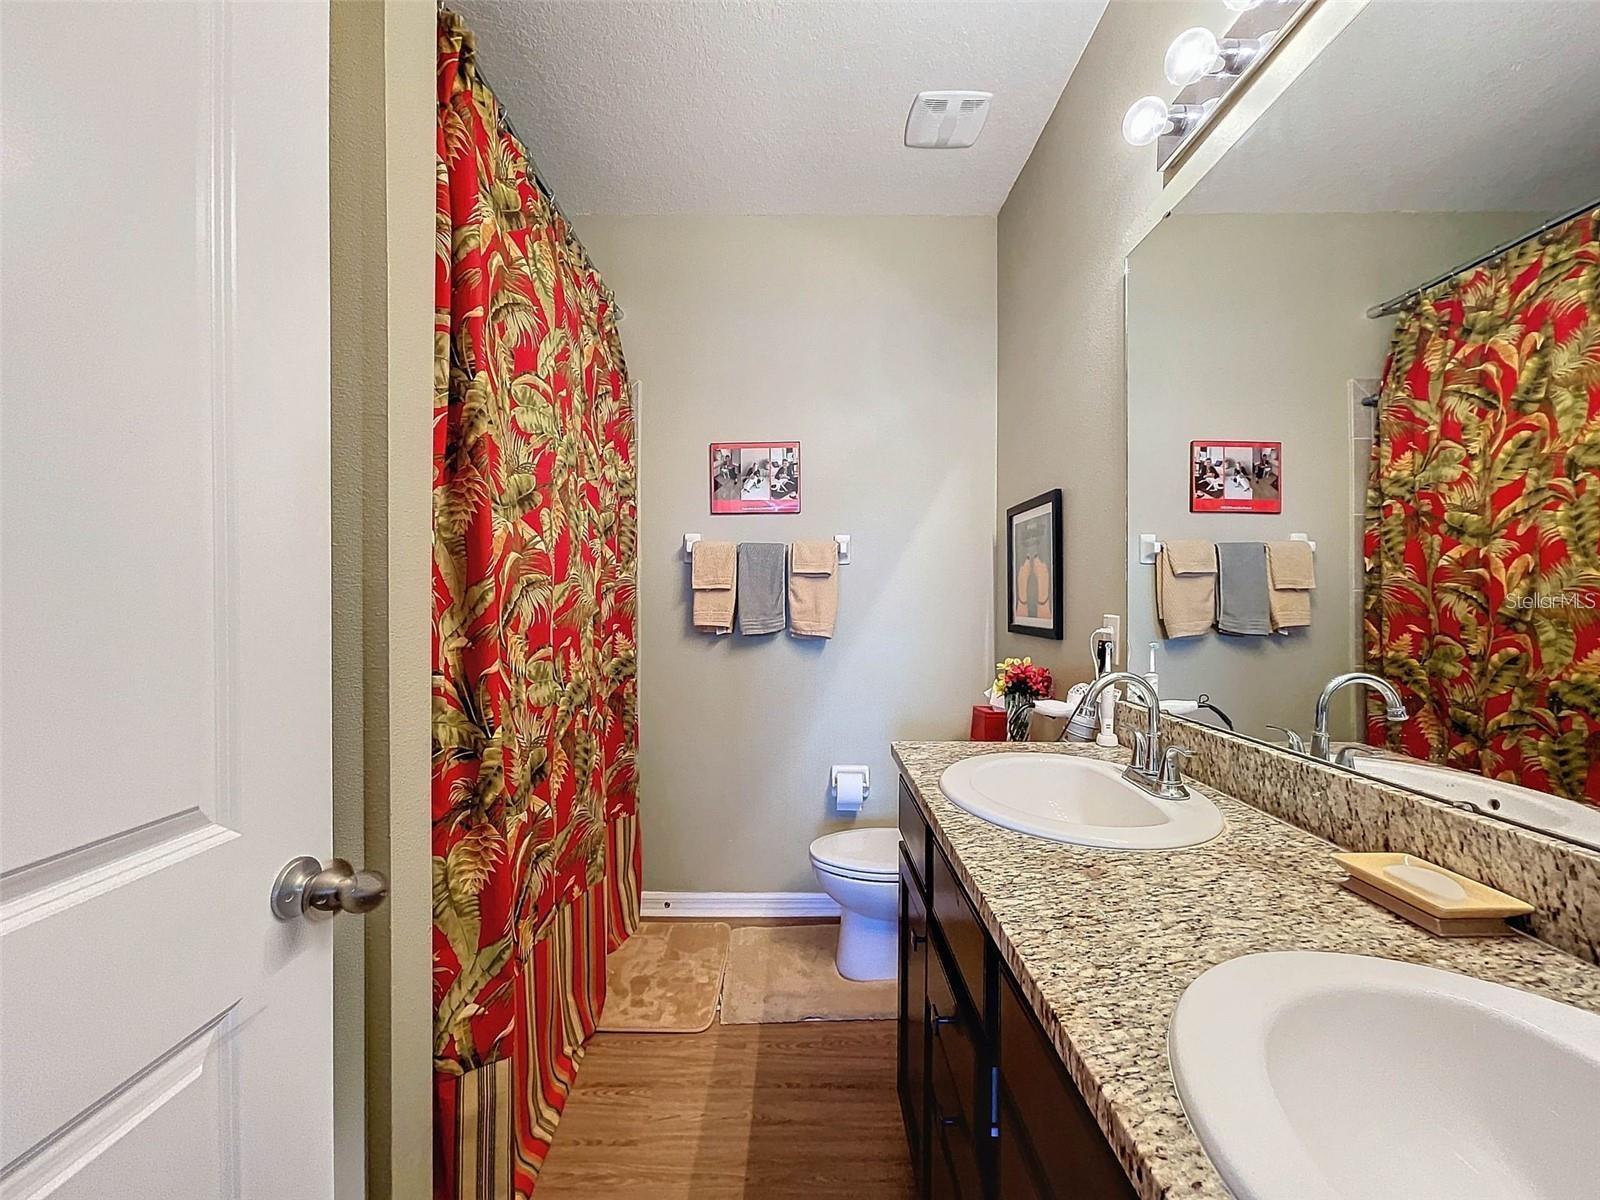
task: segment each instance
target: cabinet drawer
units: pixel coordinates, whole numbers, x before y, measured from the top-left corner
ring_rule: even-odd
[[[999,1068],[1002,1095],[1000,1136],[1003,1162],[1027,1163],[1030,1158],[1038,1164],[1043,1195],[1077,1200],[1135,1200],[1136,1194],[1100,1130],[1088,1106],[1062,1064],[1056,1050],[1040,1028],[1008,972],[1002,972],[999,989]]]
[[[916,1177],[920,1180],[926,1175],[928,1034],[926,996],[928,947],[926,911],[906,856],[902,855],[900,865],[900,958],[897,1045],[898,1062],[897,1083],[910,1152]]]
[[[984,1001],[984,965],[987,936],[942,850],[935,846],[931,855],[931,911],[936,925],[952,958],[956,974],[969,1001],[976,1010]]]
[[[979,1057],[973,1021],[960,1000],[943,997],[936,998],[935,976],[941,974],[933,967],[938,958],[930,956],[928,1019],[930,1034],[930,1077],[935,1104],[946,1117],[961,1115],[969,1128],[975,1129],[979,1123],[980,1099],[978,1084]]]
[[[983,1200],[980,1182],[978,1191],[970,1192],[964,1190],[961,1176],[944,1139],[936,1133],[933,1137],[929,1163],[929,1185],[926,1194],[928,1200]],[[970,1174],[966,1178],[966,1187],[972,1187]]]
[[[980,1143],[988,1136],[989,1087],[979,1018],[951,977],[951,968],[944,953],[935,946],[927,958],[927,1004],[929,1035],[929,1121],[931,1154],[944,1157],[944,1167],[961,1195],[981,1200]]]
[[[925,898],[929,882],[928,860],[931,837],[929,828],[906,780],[902,776],[899,780],[898,805],[898,823],[903,846],[913,871],[913,875]]]
[[[970,1200],[981,1200],[983,1195],[982,1178],[978,1161],[978,1134],[974,1126],[974,1112],[952,1096],[961,1089],[949,1078],[949,1066],[936,1049],[933,1058],[930,1115],[933,1157],[944,1161],[935,1165],[932,1174],[936,1180],[943,1174],[951,1185],[949,1193]]]

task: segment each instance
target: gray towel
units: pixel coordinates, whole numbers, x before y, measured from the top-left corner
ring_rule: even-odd
[[[783,543],[740,543],[738,548],[737,615],[739,633],[744,636],[768,634],[781,631],[786,625],[785,603],[787,571],[787,545]]]
[[[1270,635],[1272,631],[1266,545],[1260,542],[1218,542],[1217,546],[1218,572],[1218,607],[1216,627],[1220,633],[1238,635]]]

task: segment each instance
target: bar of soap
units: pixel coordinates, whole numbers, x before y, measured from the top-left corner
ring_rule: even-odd
[[[1383,873],[1401,884],[1446,903],[1459,903],[1467,899],[1468,893],[1458,882],[1436,869],[1409,860],[1403,863],[1390,865],[1383,868]]]

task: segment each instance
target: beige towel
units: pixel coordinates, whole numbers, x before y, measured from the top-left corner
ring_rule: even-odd
[[[698,631],[720,634],[731,633],[735,609],[736,559],[736,545],[730,542],[710,542],[702,540],[694,542],[691,550],[692,621]]]
[[[1314,555],[1308,542],[1295,540],[1271,542],[1267,544],[1269,587],[1269,607],[1274,631],[1309,626],[1311,622],[1311,591],[1315,588]]]
[[[1197,636],[1210,630],[1215,618],[1217,560],[1215,543],[1201,540],[1166,541],[1159,556],[1156,574],[1158,611],[1166,636],[1170,638]]]
[[[829,638],[833,636],[837,611],[837,543],[830,539],[798,542],[791,544],[788,592],[790,633],[799,636]]]

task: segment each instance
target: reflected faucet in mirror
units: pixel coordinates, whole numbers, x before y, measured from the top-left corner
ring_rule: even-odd
[[[1124,773],[1125,779],[1152,795],[1169,800],[1186,800],[1191,795],[1182,782],[1180,763],[1192,752],[1182,747],[1164,747],[1159,694],[1154,686],[1142,676],[1127,672],[1111,672],[1098,677],[1083,696],[1062,734],[1062,740],[1084,743],[1092,740],[1097,723],[1099,700],[1106,689],[1121,684],[1132,689],[1146,709],[1147,725],[1145,731],[1135,732],[1133,761]]]
[[[1400,694],[1390,682],[1370,672],[1356,671],[1335,676],[1323,687],[1316,704],[1314,726],[1310,750],[1312,757],[1332,761],[1333,756],[1330,752],[1331,741],[1328,729],[1328,714],[1332,699],[1343,687],[1359,684],[1378,692],[1385,701],[1385,719],[1391,723],[1400,723],[1410,719]]]
[[[1308,751],[1304,740],[1298,732],[1286,726],[1268,723],[1264,728],[1283,734],[1289,749],[1293,752],[1303,754]]]

